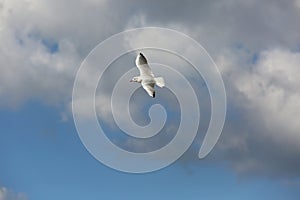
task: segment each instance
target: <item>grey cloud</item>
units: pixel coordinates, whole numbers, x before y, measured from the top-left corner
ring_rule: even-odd
[[[299,74],[300,55],[299,53],[281,49],[272,50],[263,52],[259,55],[257,63],[247,67],[233,66],[235,62],[228,64],[232,67],[223,73],[227,84],[227,92],[229,100],[228,113],[227,120],[225,124],[224,133],[220,139],[217,152],[227,160],[232,167],[240,174],[252,174],[276,177],[285,177],[294,178],[299,177],[300,169],[299,155],[300,157],[299,140],[300,136],[299,132],[300,128],[297,120],[300,112],[300,108],[298,103],[300,98],[299,93],[295,88],[299,88],[300,83],[295,74]]]
[[[226,160],[237,173],[284,177],[299,176],[300,172],[299,126],[297,121],[299,114],[299,82],[297,78],[300,63],[299,58],[300,29],[298,25],[300,17],[300,6],[299,1],[260,1],[256,0],[246,1],[237,0],[223,1],[141,1],[132,0],[128,1],[73,1],[71,5],[68,1],[21,1],[11,0],[1,4],[0,34],[0,106],[15,106],[30,99],[34,99],[53,104],[62,103],[69,105],[75,73],[83,59],[96,44],[113,34],[121,31],[129,27],[146,26],[154,25],[173,28],[185,32],[198,40],[208,51],[213,56],[222,72],[226,86],[229,106],[228,115],[223,134],[213,155],[217,161]],[[44,40],[49,41],[57,45],[57,51],[51,53],[51,47],[46,45]],[[102,100],[101,105],[109,103],[106,98]],[[126,146],[133,142],[128,140]]]
[[[69,5],[68,1],[51,1],[37,2],[31,1],[21,2],[12,0],[12,1],[3,1],[0,22],[1,28],[0,59],[1,79],[0,93],[1,99],[0,106],[7,106],[15,107],[30,99],[37,99],[53,105],[62,103],[64,104],[70,100],[73,82],[76,72],[82,60],[93,47],[99,42],[109,36],[114,32],[122,30],[121,25],[125,19],[115,17],[109,10],[107,2],[81,1],[76,1]],[[53,53],[51,48],[56,48]]]
[[[298,20],[300,16],[299,11],[293,2],[289,3],[285,1],[268,1],[270,0],[260,1],[254,0],[248,1],[237,0],[233,1],[162,1],[164,2],[153,1],[149,2],[145,1],[130,1],[135,5],[139,6],[140,14],[146,16],[144,20],[153,25],[159,25],[175,27],[183,25],[183,29],[193,36],[206,47],[212,54],[219,53],[223,49],[233,45],[243,45],[253,52],[259,51],[263,49],[271,48],[279,45],[283,46],[296,48],[299,43],[299,31]]]
[[[27,200],[27,198],[25,194],[21,193],[17,193],[5,187],[0,187],[0,200]]]

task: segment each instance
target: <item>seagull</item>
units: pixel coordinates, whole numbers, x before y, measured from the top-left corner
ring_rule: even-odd
[[[156,85],[162,88],[163,87],[165,86],[165,83],[163,78],[161,77],[154,77],[154,75],[151,70],[151,69],[148,64],[147,61],[146,57],[141,53],[139,53],[136,58],[135,62],[138,69],[140,73],[140,75],[132,78],[130,81],[131,82],[136,82],[141,83],[142,86],[148,94],[150,96],[154,98],[155,97],[155,93],[154,86]]]

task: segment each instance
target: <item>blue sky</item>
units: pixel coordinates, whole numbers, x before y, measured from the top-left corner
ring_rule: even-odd
[[[300,82],[298,76],[300,72],[300,25],[300,1],[269,0],[197,1],[189,0],[184,2],[176,0],[156,1],[139,0],[119,1],[75,0],[72,4],[67,0],[20,1],[16,0],[0,0],[0,200],[81,199],[253,199],[299,199],[300,173],[300,126],[299,122],[300,104]],[[197,155],[210,119],[210,104],[208,90],[202,78],[197,77],[195,71],[189,69],[189,65],[178,57],[165,53],[164,61],[175,69],[176,65],[180,66],[181,71],[196,89],[201,111],[201,119],[197,137],[192,145],[182,157],[170,166],[158,171],[144,174],[127,174],[107,167],[93,157],[83,144],[76,130],[72,114],[72,90],[77,70],[90,51],[98,44],[112,35],[128,29],[155,26],[177,30],[189,35],[204,47],[217,65],[224,82],[227,98],[227,114],[222,135],[212,152],[204,160],[198,160]],[[120,138],[120,131],[114,122],[110,111],[112,87],[123,74],[134,66],[135,52],[131,52],[115,61],[106,72],[106,78],[101,79],[97,92],[97,109],[98,119],[115,143],[129,149],[146,151],[162,145],[173,136],[168,135],[162,140],[154,138],[151,145],[135,140],[126,140],[124,133]],[[138,89],[130,100],[136,102],[130,106],[133,120],[140,125],[146,125],[150,119],[144,114],[153,102],[164,103],[169,117],[161,135],[173,133],[174,128],[178,128],[179,114],[179,105],[173,94],[165,89],[157,89],[157,99],[148,98],[142,89]],[[173,41],[169,43],[178,49],[189,50],[187,46],[168,35],[150,35],[146,37],[125,38],[128,44],[134,46],[145,41]],[[158,59],[157,54],[148,49],[144,51],[147,58],[153,61]],[[84,116],[87,106],[83,104],[80,110]],[[108,52],[120,49],[117,44],[115,48],[105,49]],[[86,83],[90,83],[91,73],[85,77]],[[102,68],[95,61],[92,66]],[[124,84],[124,89],[131,87]]]
[[[1,115],[2,126],[1,143],[1,155],[2,163],[0,173],[2,185],[15,191],[25,193],[29,199],[80,199],[84,198],[93,199],[99,199],[103,198],[118,199],[128,198],[133,199],[151,199],[155,198],[164,199],[168,198],[175,199],[187,198],[192,199],[262,199],[297,199],[299,194],[298,187],[291,184],[259,177],[249,178],[238,177],[222,163],[212,164],[200,161],[186,168],[178,163],[159,171],[146,174],[129,174],[116,171],[105,166],[92,157],[86,150],[79,139],[72,122],[62,123],[57,110],[32,101],[18,111],[2,110]]]

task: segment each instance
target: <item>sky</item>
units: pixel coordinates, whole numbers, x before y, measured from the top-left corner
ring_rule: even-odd
[[[300,81],[298,77],[300,70],[300,1],[268,0],[192,1],[160,1],[130,0],[126,1],[90,0],[48,0],[34,1],[0,0],[0,119],[1,123],[0,142],[0,200],[79,199],[270,199],[300,199],[300,125],[298,121],[300,110]],[[173,164],[158,171],[142,174],[133,174],[117,171],[106,166],[93,157],[82,142],[74,123],[72,112],[72,91],[77,71],[84,60],[98,44],[113,35],[125,30],[144,27],[159,27],[172,29],[187,34],[203,46],[216,64],[224,81],[227,99],[227,109],[224,127],[220,138],[211,153],[203,159],[199,160],[197,155],[211,116],[209,93],[203,77],[196,77],[188,63],[175,56],[149,49],[143,52],[151,61],[161,61],[179,70],[190,82],[199,100],[201,119],[197,135],[190,148]],[[173,138],[180,120],[180,107],[175,95],[168,89],[157,89],[157,98],[152,99],[140,88],[135,91],[130,100],[131,117],[138,125],[147,125],[150,121],[147,111],[154,102],[163,104],[168,115],[164,127],[159,134],[162,138],[154,137],[147,142],[126,136],[118,127],[109,109],[112,86],[127,71],[134,67],[135,52],[131,52],[114,61],[97,87],[96,104],[98,121],[114,143],[125,149],[136,152],[147,152],[161,147]],[[159,39],[175,48],[188,51],[188,47],[170,36],[158,35]],[[143,43],[144,38],[138,36],[126,38],[126,45],[133,46]],[[83,101],[79,115],[89,117],[86,106]],[[88,84],[91,79],[93,70],[83,78]],[[97,68],[96,63],[104,57],[97,57],[90,65]],[[137,86],[122,84],[124,91]],[[153,35],[146,35],[146,40],[156,42]],[[200,55],[190,53],[196,58]],[[113,48],[106,52],[117,50]]]

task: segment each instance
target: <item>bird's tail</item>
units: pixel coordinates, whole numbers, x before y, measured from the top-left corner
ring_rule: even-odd
[[[163,78],[162,77],[153,78],[155,79],[155,81],[156,85],[162,88],[163,87],[165,86],[165,82]]]

